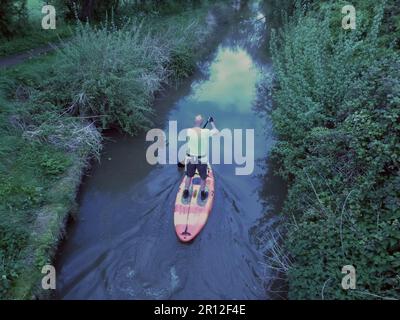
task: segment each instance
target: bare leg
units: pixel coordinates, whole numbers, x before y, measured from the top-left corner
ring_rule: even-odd
[[[185,186],[185,190],[189,190],[192,178],[187,176],[186,175]]]

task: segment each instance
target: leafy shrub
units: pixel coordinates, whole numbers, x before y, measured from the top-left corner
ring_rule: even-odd
[[[93,21],[100,21],[106,18],[107,14],[111,14],[113,10],[117,12],[119,5],[119,0],[97,1],[73,0],[54,0],[49,2],[55,5],[59,13],[65,18],[71,20],[75,19],[77,17],[84,21],[88,20]]]
[[[399,264],[400,258],[400,204],[398,198],[400,192],[399,165],[400,143],[400,101],[399,54],[382,39],[381,25],[387,25],[384,4],[378,5],[374,2],[375,12],[365,11],[356,31],[350,32],[343,31],[338,24],[333,23],[329,6],[321,6],[306,13],[297,11],[295,18],[284,26],[281,38],[274,34],[272,45],[273,59],[276,72],[276,86],[273,93],[276,104],[272,117],[280,140],[274,151],[274,156],[281,162],[283,176],[289,178],[290,188],[284,211],[288,219],[286,247],[291,256],[292,264],[287,273],[289,281],[289,297],[297,299],[316,299],[320,298],[337,299],[400,298]],[[355,265],[357,274],[357,290],[344,291],[341,287],[342,267],[349,264]]]
[[[93,119],[103,128],[115,125],[132,134],[149,126],[150,103],[152,95],[166,76],[165,64],[168,58],[164,48],[160,48],[157,44],[157,40],[142,33],[140,24],[135,24],[120,30],[111,30],[105,26],[98,29],[94,29],[88,25],[82,26],[76,37],[60,49],[60,54],[57,63],[56,75],[51,84],[51,91],[58,93],[57,99],[65,101],[70,114]]]
[[[160,89],[162,83],[168,82],[173,74],[177,78],[190,74],[193,69],[194,50],[191,45],[195,41],[203,40],[195,36],[201,35],[197,22],[189,23],[173,19],[179,26],[167,26],[162,35],[158,32],[151,31],[149,26],[144,27],[142,23],[136,21],[126,24],[122,29],[117,29],[111,24],[107,24],[97,28],[87,25],[81,25],[76,37],[60,48],[54,75],[46,84],[46,90],[37,96],[36,103],[42,104],[49,100],[58,105],[62,105],[69,114],[93,121],[102,129],[113,127],[117,127],[131,134],[135,134],[142,130],[147,129],[152,123],[150,119],[153,113],[151,106],[155,92]]]

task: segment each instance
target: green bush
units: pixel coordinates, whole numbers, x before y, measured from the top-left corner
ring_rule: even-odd
[[[105,19],[107,15],[111,15],[113,11],[117,11],[119,7],[119,0],[111,0],[105,1],[95,0],[91,1],[79,0],[53,0],[49,2],[54,5],[59,13],[65,18],[69,20],[75,20],[77,17],[83,21],[89,20],[90,22],[101,21]]]
[[[8,38],[22,31],[24,26],[27,22],[27,15],[26,0],[2,0],[0,3],[0,40],[2,36]]]
[[[122,11],[129,15],[129,14],[133,15],[138,13],[147,15],[151,14],[158,15],[172,15],[179,14],[187,10],[194,10],[200,7],[205,3],[207,3],[207,0],[148,0],[142,1],[127,1],[120,4],[121,10]]]
[[[134,24],[119,30],[110,29],[106,26],[96,29],[86,25],[81,27],[76,37],[64,45],[60,50],[55,77],[49,81],[51,92],[57,93],[56,99],[63,102],[71,115],[94,119],[103,129],[114,125],[132,134],[149,126],[150,101],[153,94],[167,75],[165,65],[168,58],[166,49],[158,46],[157,40],[143,33],[140,24]]]
[[[282,173],[290,181],[290,188],[284,211],[288,219],[285,246],[291,257],[292,264],[287,273],[289,282],[289,297],[295,299],[341,299],[400,298],[400,279],[398,274],[400,259],[400,205],[399,201],[400,187],[399,169],[400,165],[400,99],[399,54],[385,36],[385,28],[388,24],[384,4],[374,4],[375,10],[369,9],[372,2],[368,2],[361,13],[357,29],[353,31],[343,31],[340,27],[340,19],[332,18],[332,8],[327,5],[317,7],[307,12],[298,11],[292,20],[285,25],[280,36],[273,34],[272,48],[276,77],[276,84],[273,94],[276,106],[272,116],[280,140],[274,150],[274,157],[280,162]],[[349,264],[355,266],[357,274],[357,289],[346,291],[341,288],[342,267]]]
[[[81,25],[75,37],[60,48],[53,74],[45,84],[46,89],[36,96],[35,100],[38,105],[48,102],[63,107],[68,114],[93,121],[102,129],[116,127],[131,134],[135,134],[151,125],[151,119],[153,112],[151,105],[155,92],[160,89],[161,85],[171,81],[170,77],[179,78],[188,75],[194,68],[194,42],[203,40],[198,23],[175,17],[170,21],[170,26],[166,25],[162,35],[157,27],[146,22],[142,23],[136,21],[130,22],[120,29],[111,24],[96,27],[92,27],[87,24]]]

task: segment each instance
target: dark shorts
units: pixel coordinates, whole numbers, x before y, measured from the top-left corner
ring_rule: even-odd
[[[196,164],[188,162],[186,168],[186,175],[191,178],[195,175],[196,168],[197,169],[201,178],[201,179],[205,180],[207,177],[207,173],[208,165],[206,164],[202,164],[198,163]]]

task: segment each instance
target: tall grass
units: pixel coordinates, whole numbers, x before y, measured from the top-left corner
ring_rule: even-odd
[[[144,33],[139,23],[132,23],[119,30],[115,30],[106,26],[95,29],[87,25],[82,26],[73,40],[67,43],[60,50],[57,62],[56,75],[52,84],[52,92],[63,92],[59,97],[67,103],[66,110],[72,115],[92,119],[104,129],[110,126],[117,126],[127,132],[134,134],[146,128],[151,124],[149,120],[151,111],[150,104],[152,96],[167,76],[166,66],[168,57],[166,48],[160,46],[158,40]]]
[[[130,134],[135,134],[151,125],[152,110],[151,103],[155,92],[159,90],[162,84],[168,82],[173,78],[179,78],[187,75],[192,71],[194,62],[194,42],[202,40],[197,22],[189,23],[175,19],[173,26],[167,26],[163,32],[153,30],[160,30],[137,20],[128,23],[123,27],[118,29],[111,23],[96,27],[88,25],[80,25],[77,35],[70,41],[65,43],[60,49],[54,72],[54,76],[48,83],[51,99],[60,102],[69,114],[94,121],[101,129],[116,127]]]

